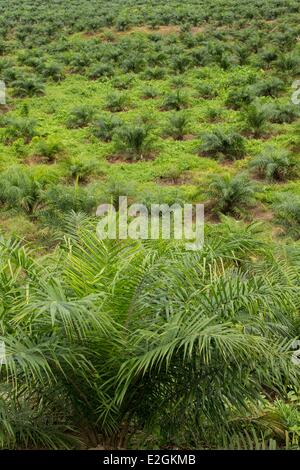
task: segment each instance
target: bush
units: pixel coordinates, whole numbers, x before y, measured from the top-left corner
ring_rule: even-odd
[[[270,77],[270,78],[256,82],[255,85],[253,85],[252,89],[255,96],[269,96],[274,97],[278,96],[279,93],[284,90],[285,86],[285,84],[282,80],[277,77]]]
[[[121,65],[121,69],[126,73],[133,72],[133,73],[137,73],[141,71],[143,69],[144,65],[144,61],[143,56],[142,56],[138,54],[132,54],[131,56],[127,56],[127,58],[122,61]]]
[[[164,78],[166,73],[166,71],[164,68],[156,66],[157,67],[152,67],[146,68],[143,74],[143,78],[147,80],[160,80]]]
[[[125,17],[120,17],[118,18],[117,18],[115,26],[117,31],[122,32],[129,30],[131,25],[129,18]]]
[[[112,203],[117,211],[119,208],[119,198],[123,196],[129,197],[133,195],[135,191],[135,185],[129,180],[125,178],[117,177],[113,177],[108,180],[104,191],[105,199],[108,203]]]
[[[178,90],[182,89],[185,85],[185,83],[186,81],[184,76],[182,75],[181,75],[173,77],[170,81],[171,87],[174,89],[178,89]]]
[[[129,89],[133,79],[132,76],[128,75],[124,76],[113,78],[111,82],[114,88],[121,90],[124,90]]]
[[[234,160],[242,158],[245,154],[245,140],[239,133],[233,132],[225,132],[218,129],[212,132],[203,134],[202,136],[202,143],[197,151],[201,154],[216,158],[225,158],[230,160]]]
[[[173,70],[177,73],[181,74],[187,69],[190,64],[190,57],[187,55],[182,51],[178,51],[178,54],[172,57],[171,62],[171,66]]]
[[[208,194],[212,201],[214,212],[226,214],[239,214],[254,203],[255,188],[254,184],[243,175],[238,175],[234,176],[214,176],[209,186]]]
[[[209,121],[210,122],[215,122],[219,120],[222,116],[223,112],[221,108],[208,107],[205,112],[205,119]]]
[[[284,181],[294,177],[297,175],[299,168],[299,164],[292,154],[288,151],[283,149],[278,149],[270,147],[251,161],[249,165],[250,169],[256,173],[258,177],[272,181]]]
[[[253,89],[249,86],[243,88],[230,90],[226,99],[225,104],[229,107],[236,110],[241,108],[242,107],[251,103],[255,97],[255,95]]]
[[[296,74],[300,72],[300,68],[299,64],[300,58],[299,54],[292,52],[283,54],[285,53],[280,54],[278,58],[275,63],[275,64],[279,71],[290,72],[288,73]]]
[[[42,73],[45,78],[51,78],[53,81],[58,82],[64,79],[65,77],[62,64],[57,63],[49,63],[42,67]]]

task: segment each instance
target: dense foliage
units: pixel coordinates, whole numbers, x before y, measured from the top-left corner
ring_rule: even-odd
[[[0,1],[0,79],[6,84],[6,104],[0,104],[0,340],[6,342],[6,363],[0,364],[0,448],[93,448],[99,443],[108,448],[299,448],[300,428],[299,365],[292,354],[299,335],[300,213],[299,184],[300,130],[299,126],[300,106],[290,101],[300,75],[299,0],[198,0],[192,1],[98,0],[23,0]],[[171,241],[99,241],[96,235],[94,214],[99,203],[112,202],[117,210],[119,195],[140,203],[203,202],[206,210],[206,238],[203,251],[187,252],[182,244]]]

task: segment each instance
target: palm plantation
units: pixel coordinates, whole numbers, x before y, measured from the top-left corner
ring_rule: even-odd
[[[299,285],[300,265],[300,131],[299,122],[300,6],[298,0],[264,0],[249,2],[215,0],[135,2],[127,0],[58,0],[54,3],[37,0],[0,0],[0,450],[90,449],[214,450],[221,449],[277,450],[300,449]],[[184,240],[98,239],[98,206],[110,204],[118,215],[121,196],[150,210],[152,203],[170,207],[174,204],[205,205],[205,239],[203,249],[188,251]]]

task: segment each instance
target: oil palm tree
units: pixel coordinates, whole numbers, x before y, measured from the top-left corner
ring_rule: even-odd
[[[134,125],[130,125],[124,126],[117,130],[114,136],[114,142],[116,151],[123,153],[128,159],[135,160],[144,159],[142,158],[147,157],[153,148],[153,138],[151,134],[151,126],[147,125],[139,124]]]
[[[83,229],[70,237],[66,234],[66,242],[56,254],[38,261],[19,243],[1,241],[1,338],[6,344],[6,363],[1,366],[1,416],[0,435],[2,447],[18,447],[35,446],[64,448],[78,445],[77,436],[82,435],[87,442],[96,444],[101,434],[109,437],[114,446],[124,446],[129,435],[126,429],[133,423],[145,432],[158,432],[168,440],[191,439],[191,431],[196,430],[198,443],[205,438],[208,445],[219,445],[235,431],[227,424],[233,416],[243,416],[271,390],[279,396],[285,396],[285,383],[292,385],[299,380],[299,372],[290,359],[290,343],[297,334],[299,256],[278,255],[257,238],[257,229],[249,227],[236,226],[226,221],[217,240],[211,234],[203,251],[187,253],[178,246],[175,252],[171,242],[124,242],[99,240],[95,232]]]
[[[232,176],[226,175],[224,176],[214,176],[210,184],[208,193],[213,203],[214,211],[226,214],[234,214],[254,204],[255,187],[254,184],[243,175]]]

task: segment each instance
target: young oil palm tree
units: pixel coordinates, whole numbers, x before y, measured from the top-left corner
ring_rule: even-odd
[[[162,109],[167,111],[169,110],[173,110],[178,111],[182,109],[187,107],[188,103],[187,95],[183,94],[180,90],[177,90],[177,91],[166,96],[164,100],[162,105]]]
[[[112,139],[113,135],[117,129],[121,127],[123,123],[123,121],[113,116],[105,116],[97,119],[94,124],[93,129],[93,134],[98,138],[104,141],[105,142],[110,142]]]
[[[270,147],[265,149],[262,153],[252,160],[249,164],[250,169],[254,172],[261,178],[266,179],[270,181],[283,181],[287,180],[296,176],[299,169],[299,165],[297,161],[291,153],[287,150],[282,150]]]
[[[209,156],[215,158],[225,158],[230,160],[234,160],[242,158],[245,154],[245,140],[239,133],[235,132],[225,132],[221,129],[216,129],[215,131],[208,133],[204,133],[201,137],[202,141],[198,149],[198,153]]]
[[[5,118],[4,121],[5,128],[4,137],[5,143],[10,143],[18,139],[24,139],[25,143],[29,143],[33,137],[37,135],[37,121],[33,119],[26,117],[19,118]]]
[[[188,131],[189,120],[187,116],[187,115],[182,112],[178,112],[170,117],[168,126],[166,127],[165,131],[165,135],[169,135],[171,136],[176,140],[182,140],[184,136]]]
[[[46,140],[42,140],[37,143],[36,150],[37,155],[39,155],[45,158],[47,162],[52,163],[55,161],[56,157],[60,155],[63,152],[64,148],[63,144],[55,138],[51,138]]]
[[[0,198],[1,202],[11,208],[18,209],[22,209],[29,214],[33,213],[41,199],[41,193],[42,185],[30,172],[25,169],[15,168],[11,168],[1,173],[0,180]]]
[[[138,124],[129,126],[131,125],[124,126],[117,130],[114,136],[114,142],[116,151],[124,154],[128,159],[133,160],[139,160],[147,157],[153,148],[153,138],[151,134],[151,127],[148,125],[143,125]]]
[[[125,110],[128,105],[129,100],[128,99],[127,95],[123,94],[125,93],[114,92],[107,95],[107,97],[105,107],[108,111],[115,112],[120,112]]]
[[[30,97],[37,95],[43,95],[45,90],[44,83],[39,80],[34,76],[30,76],[26,77],[26,76],[16,80],[12,83],[14,92],[14,96],[21,97],[21,98],[29,96]]]
[[[253,102],[248,106],[244,112],[245,126],[245,130],[252,133],[254,137],[259,137],[266,133],[267,129],[267,121],[268,115],[265,107],[264,107],[258,103]]]
[[[283,229],[285,234],[289,235],[296,240],[300,239],[300,198],[288,192],[287,192],[280,196],[278,201],[273,204],[274,211],[275,215],[275,223]]]
[[[67,127],[72,129],[73,128],[79,128],[84,127],[91,123],[92,120],[94,115],[94,111],[91,107],[84,105],[76,107],[72,110],[70,115],[67,121]]]
[[[213,203],[214,211],[218,213],[219,212],[225,214],[237,214],[254,204],[255,188],[254,184],[243,175],[230,176],[226,175],[227,176],[217,176],[213,177],[209,187],[208,193]]]
[[[95,445],[102,434],[110,437],[110,445],[124,447],[129,436],[128,426],[136,426],[146,435],[158,433],[166,442],[221,447],[225,438],[230,439],[236,431],[230,423],[247,416],[269,390],[281,397],[286,393],[285,384],[298,384],[300,372],[291,361],[290,343],[297,334],[299,256],[279,254],[258,239],[258,231],[252,226],[243,228],[226,221],[217,238],[211,232],[203,251],[187,252],[178,245],[176,251],[170,241],[131,241],[99,240],[94,230],[82,230],[71,236],[56,254],[38,261],[19,244],[2,240],[0,244],[1,338],[6,344],[6,363],[1,366],[1,408],[0,437],[3,448],[28,447],[67,448],[76,446],[76,436],[80,434],[87,443]]]

